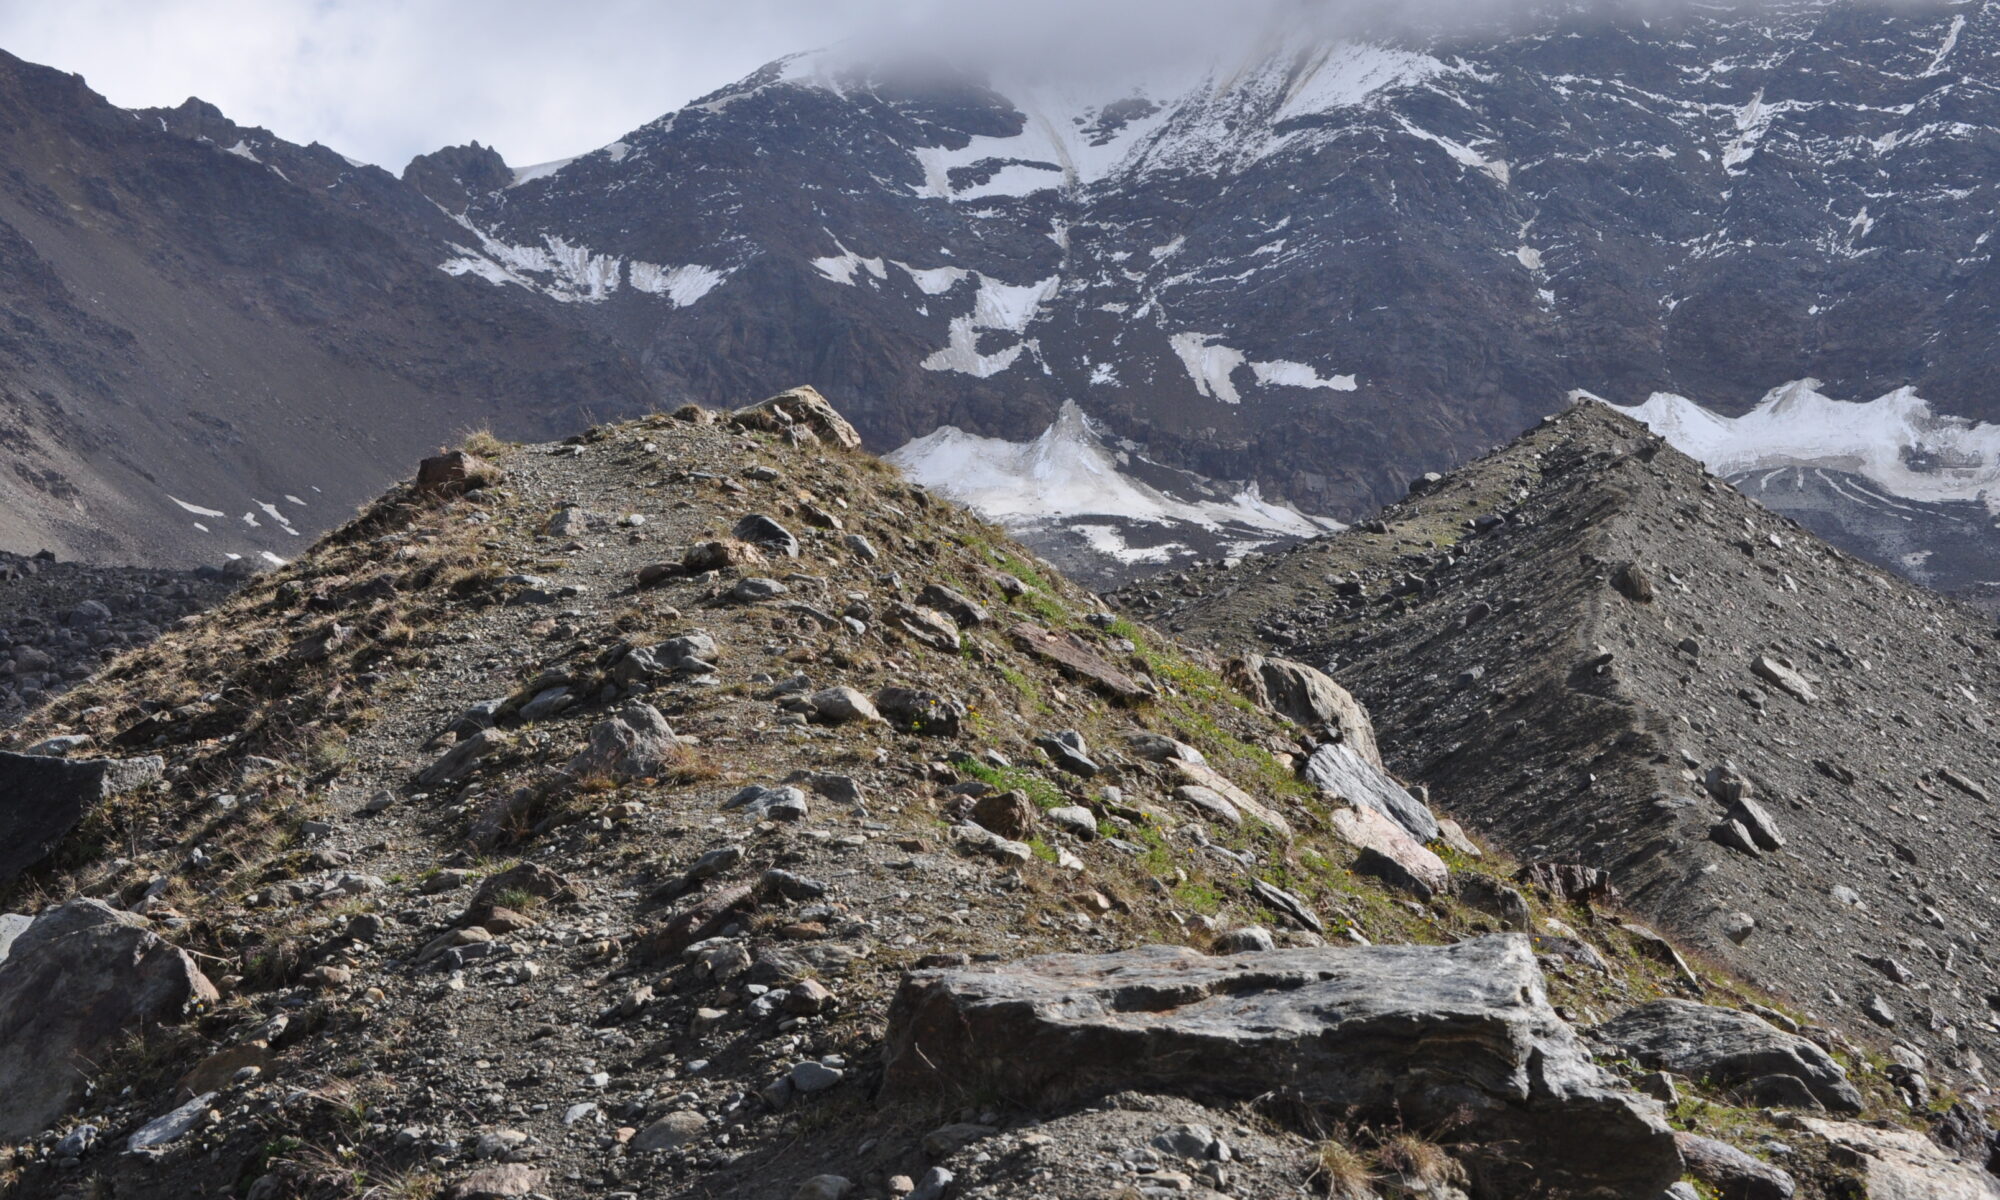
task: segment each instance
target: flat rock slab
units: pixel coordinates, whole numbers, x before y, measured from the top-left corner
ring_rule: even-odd
[[[1187,784],[1208,789],[1218,795],[1242,813],[1262,823],[1288,838],[1293,835],[1292,827],[1286,819],[1274,809],[1255,798],[1206,763],[1177,758],[1166,761],[1169,770]]]
[[[1501,934],[1444,947],[1310,948],[1210,957],[1188,948],[1154,946],[1106,955],[1053,955],[1007,964],[914,972],[906,977],[892,1005],[887,1038],[885,1095],[984,1094],[1029,1107],[1045,1107],[1128,1089],[1240,1099],[1295,1088],[1306,1102],[1427,1127],[1454,1124],[1466,1140],[1509,1144],[1508,1156],[1553,1184],[1613,1188],[1618,1195],[1657,1196],[1681,1175],[1682,1161],[1656,1102],[1616,1091],[1551,1007],[1526,937]]]
[[[1346,742],[1319,746],[1309,757],[1303,772],[1304,779],[1325,794],[1355,806],[1372,809],[1394,822],[1420,845],[1440,839],[1441,830],[1435,814]]]
[[[1676,999],[1664,999],[1638,1005],[1593,1028],[1593,1035],[1645,1065],[1724,1085],[1742,1084],[1771,1074],[1797,1077],[1820,1104],[1837,1113],[1859,1113],[1863,1099],[1838,1064],[1814,1043],[1782,1030],[1751,1013]]]
[[[9,882],[46,859],[97,803],[161,779],[164,764],[161,758],[75,760],[0,752],[0,885]]]
[[[1154,691],[1112,664],[1087,643],[1072,634],[1059,634],[1032,624],[1020,623],[1011,628],[1010,636],[1025,651],[1057,666],[1066,673],[1087,683],[1116,699],[1139,700],[1152,696]]]

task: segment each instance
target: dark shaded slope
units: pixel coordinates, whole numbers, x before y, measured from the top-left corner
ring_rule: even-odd
[[[1127,595],[1166,627],[1228,643],[1275,640],[1297,658],[1327,664],[1370,706],[1396,769],[1431,786],[1438,805],[1520,853],[1609,868],[1629,905],[1742,972],[1845,1024],[1864,1024],[1864,1006],[1880,998],[1894,1038],[1961,1068],[1994,1053],[1995,965],[1987,942],[2000,908],[1990,888],[2000,817],[1992,804],[2000,645],[1972,614],[1848,556],[1757,506],[1634,423],[1586,403],[1384,512],[1380,524],[1188,580],[1180,594]],[[1757,822],[1728,801],[1732,765],[1785,845],[1744,850],[1728,821]]]
[[[9,315],[0,343],[0,431],[9,459],[0,477],[0,542],[17,549],[53,548],[63,555],[175,564],[298,551],[305,536],[342,518],[415,450],[481,425],[529,435],[582,423],[582,411],[637,410],[653,397],[634,360],[550,310],[451,278],[435,269],[447,217],[379,169],[351,167],[325,147],[296,148],[234,125],[197,101],[169,113],[130,114],[110,106],[75,77],[0,56],[0,299]]]

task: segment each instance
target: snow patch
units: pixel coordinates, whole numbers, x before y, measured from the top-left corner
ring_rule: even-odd
[[[195,515],[213,518],[220,518],[226,515],[222,510],[217,510],[200,506],[183,501],[169,494],[168,499],[184,510]]]
[[[1229,404],[1240,404],[1241,397],[1231,378],[1235,371],[1247,363],[1247,356],[1240,351],[1214,343],[1218,335],[1183,332],[1172,335],[1170,345],[1179,357],[1201,396],[1214,398]]]
[[[695,264],[668,266],[635,261],[629,264],[628,279],[633,290],[667,297],[674,307],[683,308],[691,306],[723,282],[730,272]]]
[[[813,259],[810,264],[824,277],[833,282],[848,286],[855,286],[855,276],[858,269],[879,280],[886,280],[887,272],[883,258],[864,258],[847,248],[836,239],[836,246],[840,254]]]
[[[527,166],[515,169],[511,187],[517,187],[532,181],[552,175],[577,160],[572,157]]]
[[[668,265],[625,260],[569,242],[553,234],[542,234],[541,245],[516,245],[492,236],[461,215],[454,219],[478,239],[478,249],[453,243],[458,255],[439,266],[451,276],[475,275],[497,285],[513,284],[564,302],[601,303],[628,281],[633,290],[667,297],[675,307],[688,307],[726,280],[731,271],[698,264]]]
[[[1273,360],[1249,364],[1257,381],[1261,385],[1353,392],[1358,389],[1357,377],[1352,374],[1338,374],[1323,378],[1312,365],[1285,360]]]
[[[258,158],[249,146],[246,140],[240,140],[234,145],[227,148],[225,152],[248,160],[248,161],[262,165],[262,160]]]
[[[1022,335],[1043,303],[1055,294],[1060,284],[1059,275],[1026,285],[1008,285],[974,272],[961,272],[957,278],[976,277],[979,283],[971,314],[951,318],[947,346],[929,355],[920,365],[931,371],[954,371],[985,379],[1008,369],[1033,342],[1022,340],[988,355],[977,350],[981,330]],[[919,288],[929,291],[920,281]],[[911,271],[914,280],[919,272]]]
[[[1226,500],[1185,501],[1123,474],[1094,426],[1074,402],[1066,402],[1048,430],[1033,442],[1021,443],[977,436],[950,425],[908,443],[888,457],[912,479],[1015,529],[1027,528],[1091,517],[1106,517],[1151,524],[1190,524],[1212,531],[1248,531],[1272,537],[1307,537],[1341,527],[1338,523],[1310,517],[1286,505],[1265,501],[1253,483]],[[1074,528],[1104,552],[1129,562],[1149,561],[1155,550],[1127,550],[1112,527],[1094,523]]]
[[[1908,386],[1866,402],[1845,402],[1825,396],[1817,380],[1803,379],[1771,390],[1752,410],[1737,418],[1725,417],[1676,394],[1656,393],[1640,406],[1621,409],[1718,474],[1733,474],[1783,466],[1827,468],[1861,476],[1896,496],[1916,501],[1978,501],[2000,516],[2000,426],[1939,415]]]

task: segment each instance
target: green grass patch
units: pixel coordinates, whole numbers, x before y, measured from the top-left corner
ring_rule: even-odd
[[[1020,790],[1039,808],[1045,811],[1066,805],[1067,800],[1062,791],[1046,778],[1031,770],[1019,767],[999,767],[976,760],[969,760],[958,765],[962,772],[1001,791]]]

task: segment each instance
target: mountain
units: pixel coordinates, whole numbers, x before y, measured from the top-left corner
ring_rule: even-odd
[[[1581,390],[1624,404],[1677,395],[1730,429],[1775,389],[1799,385],[1829,397],[1920,396],[1973,459],[1932,470],[1921,439],[1838,451],[1876,464],[1909,453],[1908,469],[1862,472],[1889,501],[1945,505],[1905,523],[1837,484],[1791,510],[1877,559],[1948,587],[2000,579],[2000,538],[1971,506],[1991,506],[1995,268],[1989,251],[2000,12],[1981,4],[1875,6],[1844,0],[1656,11],[1549,4],[1503,27],[1338,35],[1296,18],[1143,67],[1129,54],[1070,71],[1075,54],[983,63],[858,44],[788,58],[578,158],[517,170],[477,143],[419,157],[399,177],[235,123],[208,105],[121,113],[66,76],[8,63],[12,311],[17,311],[10,428],[25,448],[7,489],[16,546],[167,562],[288,551],[383,482],[382,466],[481,423],[522,437],[695,398],[765,393],[815,378],[846,408],[869,443],[936,487],[976,492],[1038,546],[1101,582],[1299,536],[1371,512],[1423,473],[1465,461]],[[1055,479],[1044,497],[997,497],[991,474],[955,477],[968,452]]]
[[[1076,404],[1109,442],[1231,495],[1254,483],[1263,502],[1349,520],[1399,496],[1409,479],[1478,454],[1581,389],[1627,404],[1669,392],[1735,418],[1777,387],[1809,376],[1856,400],[1913,387],[1944,417],[1993,421],[1991,316],[2000,282],[1988,244],[2000,110],[1987,84],[2000,46],[2000,11],[1982,3],[1894,6],[1805,0],[1594,15],[1599,6],[1546,6],[1510,29],[1344,40],[1293,29],[1217,39],[1213,55],[1138,74],[1109,68],[1085,84],[1059,71],[895,64],[856,46],[786,59],[598,150],[470,200],[467,236],[445,268],[580,307],[688,393],[765,391],[813,377],[846,406],[871,444],[887,451],[942,428],[1031,447]],[[1131,558],[1178,540],[1169,524],[1127,543],[1127,526],[1079,510],[1070,534]],[[2000,572],[2000,555],[1983,532],[1981,572]],[[1037,513],[1037,545],[1056,536]],[[1915,551],[1876,546],[1886,562]]]
[[[2000,1053],[1990,929],[2000,913],[1985,880],[1989,842],[2000,837],[1993,806],[2000,639],[1972,612],[1845,554],[1756,503],[1609,406],[1583,401],[1498,452],[1421,487],[1368,526],[1128,596],[1135,609],[1170,630],[1224,647],[1265,644],[1338,675],[1371,710],[1391,768],[1428,784],[1432,800],[1520,856],[1562,859],[1604,872],[1634,912],[1701,952],[1842,1028],[1875,1027],[1924,1059],[1980,1071]]]
[[[11,1196],[500,1197],[625,1194],[805,1198],[1134,1194],[1389,1197],[1685,1196],[1692,1179],[1721,1194],[1996,1196],[1972,1065],[1951,1056],[1887,1070],[1871,1025],[1814,1026],[1713,964],[1692,967],[1609,903],[1567,890],[1574,866],[1518,864],[1480,848],[1381,770],[1368,716],[1334,681],[1298,663],[1227,661],[1114,615],[1004,534],[857,450],[853,428],[803,390],[730,414],[686,409],[545,444],[437,458],[315,546],[38,711],[0,753],[0,1085],[0,1175]],[[1929,1080],[1968,1092],[1945,1116],[1910,1097]]]
[[[10,469],[0,473],[0,546],[103,561],[185,566],[290,557],[385,484],[413,452],[488,426],[520,436],[574,428],[589,410],[640,410],[656,400],[636,361],[610,341],[561,320],[532,297],[470,292],[436,269],[448,216],[393,176],[318,146],[300,147],[234,124],[202,102],[142,113],[115,109],[76,78],[0,54],[0,283],[9,320],[0,342],[0,417]]]

